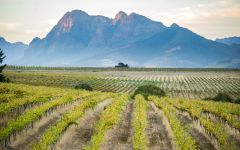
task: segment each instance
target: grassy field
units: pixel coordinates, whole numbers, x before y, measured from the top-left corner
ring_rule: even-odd
[[[4,75],[10,79],[12,83],[0,83],[0,149],[6,150],[19,149],[23,150],[28,149],[42,150],[53,149],[75,150],[77,149],[110,150],[114,149],[129,150],[133,149],[140,150],[150,149],[165,150],[192,150],[196,149],[207,150],[236,150],[240,149],[240,104],[199,100],[206,97],[213,96],[220,92],[228,93],[232,98],[236,99],[240,97],[240,71],[236,70],[173,70],[145,70],[141,71],[132,69],[123,71],[117,70],[90,70],[89,68],[84,70],[71,69],[36,69],[32,70],[28,68],[19,70],[15,69],[9,69],[4,71]],[[140,94],[132,98],[132,94],[137,87],[146,84],[154,84],[165,90],[168,96],[162,97],[150,96],[146,99]],[[73,88],[80,83],[86,83],[92,86],[94,91],[77,90]]]

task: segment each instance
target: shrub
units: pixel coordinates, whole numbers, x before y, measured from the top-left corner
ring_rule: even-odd
[[[215,97],[212,97],[204,98],[204,100],[210,100],[217,101],[228,102],[237,103],[238,100],[235,100],[232,98],[226,93],[219,92]]]
[[[235,103],[240,104],[240,98],[239,98],[235,100]]]
[[[91,86],[89,84],[81,83],[82,84],[77,84],[75,87],[75,89],[83,89],[88,91],[92,91],[93,90]]]
[[[138,87],[135,92],[134,91],[133,97],[138,94],[139,94],[143,95],[145,99],[149,98],[147,97],[151,95],[160,96],[158,97],[166,96],[166,94],[163,90],[158,87],[154,85],[145,85]]]
[[[218,101],[232,102],[233,102],[233,100],[227,93],[223,93],[221,92],[217,94],[213,99],[213,100]]]
[[[0,74],[0,82],[3,82],[10,83],[10,79],[5,77],[3,74]]]

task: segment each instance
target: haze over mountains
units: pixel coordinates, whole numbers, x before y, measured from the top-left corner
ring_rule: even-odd
[[[231,45],[236,44],[240,44],[240,37],[227,37],[229,38],[216,39],[216,41],[224,44]]]
[[[140,67],[223,67],[240,68],[240,45],[236,44],[231,45],[220,41],[215,41],[209,40],[189,30],[174,23],[169,27],[164,26],[163,23],[151,20],[141,15],[134,13],[128,15],[120,10],[113,19],[102,16],[89,16],[86,12],[79,10],[75,10],[66,13],[47,35],[42,39],[35,37],[28,46],[21,43],[7,43],[4,39],[0,39],[0,46],[4,51],[7,56],[6,62],[11,64],[20,65],[64,66],[96,66],[100,67],[107,66],[113,66],[119,62],[127,63],[131,66]]]
[[[0,47],[3,51],[6,56],[8,56],[4,59],[4,63],[13,64],[17,64],[21,58],[23,58],[25,50],[28,48],[28,45],[25,44],[20,42],[12,43],[8,42],[2,37],[0,37]]]

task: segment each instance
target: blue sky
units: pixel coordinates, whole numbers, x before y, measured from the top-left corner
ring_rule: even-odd
[[[231,36],[240,36],[240,0],[123,0],[119,1],[109,0],[34,0],[0,0],[0,36],[5,37],[8,41],[13,42],[20,41],[28,43],[35,37],[43,38],[66,12],[76,9],[79,9],[84,11],[91,15],[102,15],[113,18],[118,11],[124,11],[127,13],[135,12],[157,21],[161,22],[168,26],[175,22],[180,25],[186,27],[195,32],[207,38],[212,39]]]

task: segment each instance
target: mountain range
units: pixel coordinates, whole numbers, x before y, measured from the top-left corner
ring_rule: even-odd
[[[240,37],[236,37],[235,35],[235,37],[231,37],[223,38],[219,39],[221,38],[217,39],[216,40],[216,41],[224,44],[231,45],[236,44],[240,44]]]
[[[28,48],[28,45],[25,44],[20,42],[12,43],[11,43],[7,41],[2,37],[0,37],[0,47],[3,51],[6,57],[4,60],[5,63],[10,64],[16,64],[20,61],[19,60],[23,58],[25,50]]]
[[[113,66],[119,62],[123,62],[135,67],[219,67],[240,68],[240,44],[230,44],[222,42],[218,40],[215,41],[207,39],[189,30],[174,23],[169,28],[160,22],[152,20],[144,16],[135,13],[127,14],[121,11],[116,14],[114,19],[98,15],[94,16],[90,15],[83,11],[79,10],[74,10],[66,13],[44,38],[41,39],[37,37],[32,40],[28,46],[22,43],[9,43],[0,37],[0,46],[4,51],[7,57],[6,63],[17,65],[30,65],[53,66],[91,66],[100,67]]]

